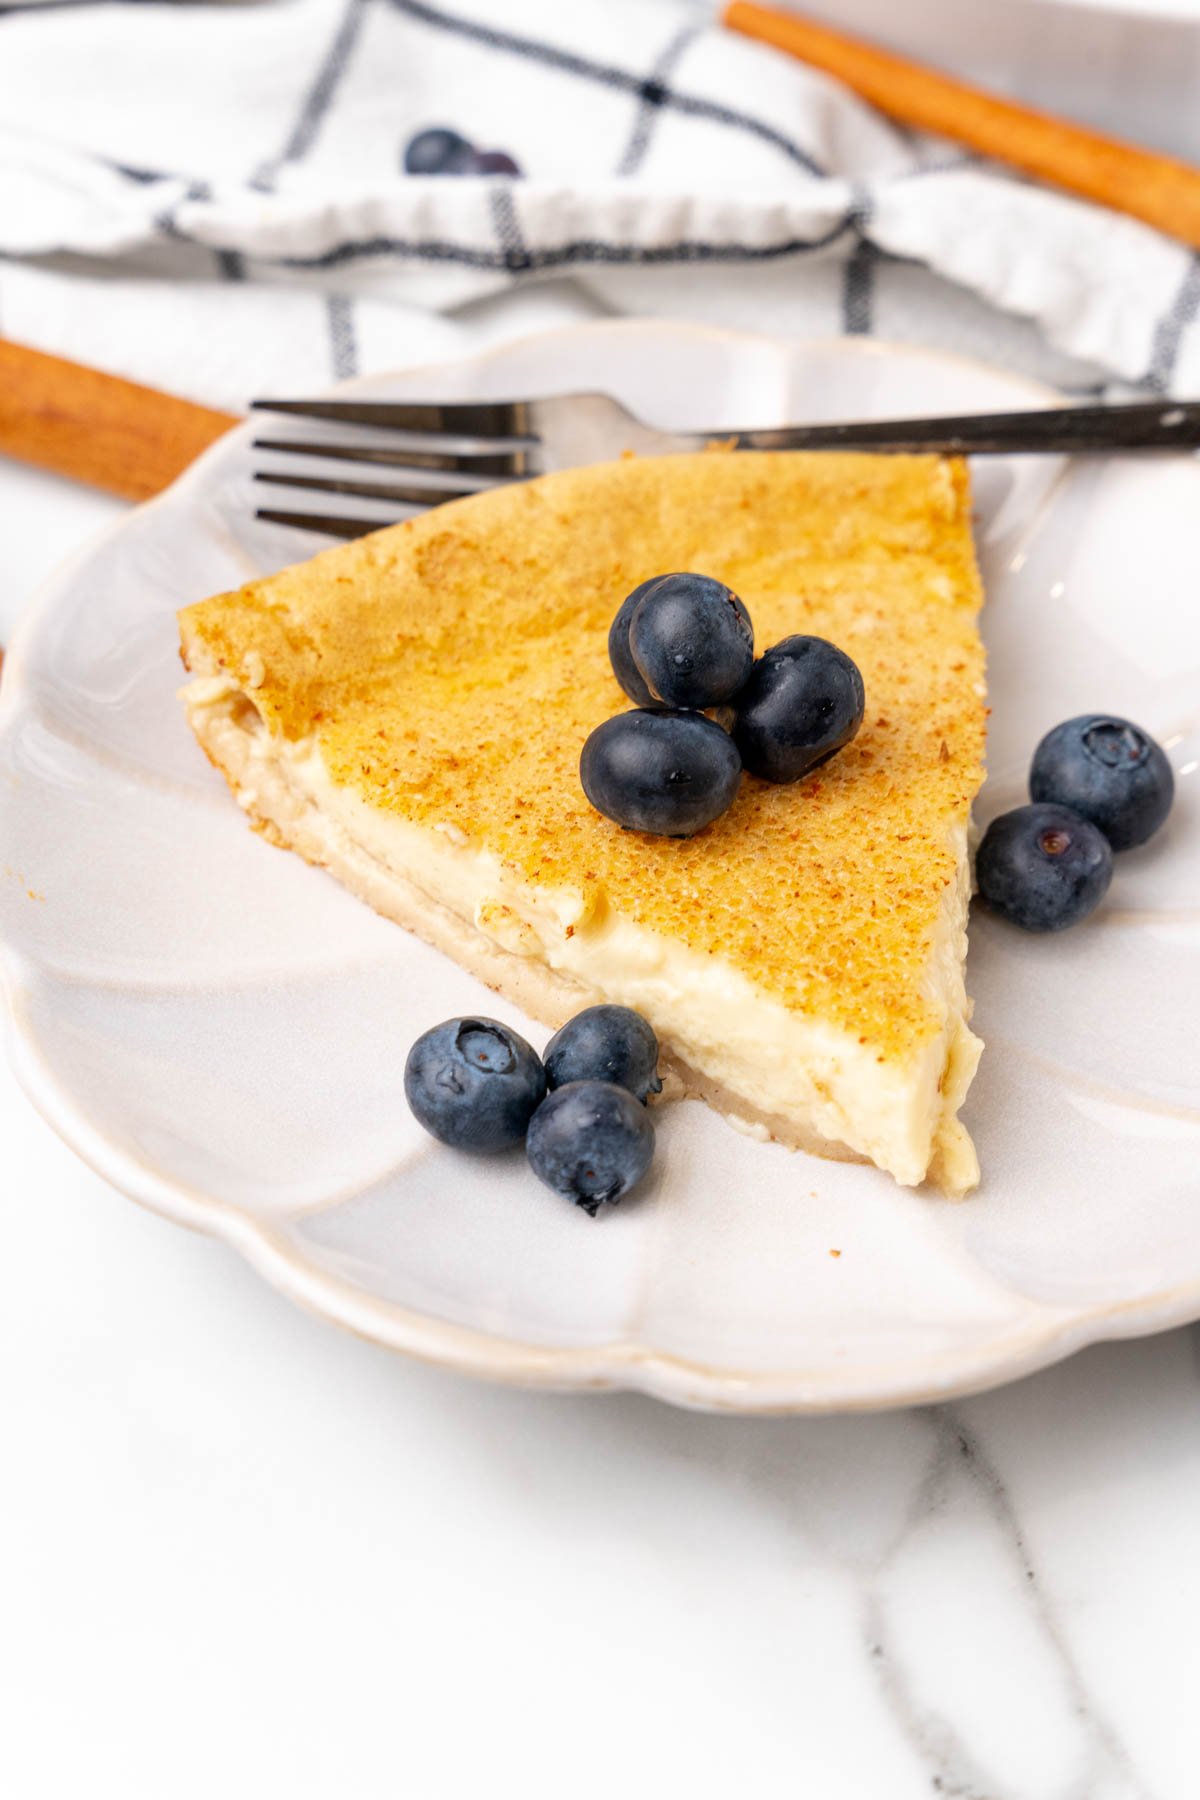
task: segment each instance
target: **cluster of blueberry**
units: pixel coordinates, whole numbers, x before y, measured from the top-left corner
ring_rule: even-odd
[[[609,657],[618,683],[638,709],[612,717],[590,734],[581,753],[580,776],[586,797],[598,811],[626,828],[673,837],[690,837],[722,815],[733,802],[743,770],[776,783],[796,781],[850,742],[861,726],[866,698],[861,674],[849,657],[822,638],[790,636],[755,660],[752,623],[744,603],[722,582],[696,573],[674,573],[644,582],[622,602],[609,633]],[[719,708],[722,724],[705,715]]]
[[[1087,714],[1062,723],[1042,738],[1033,758],[1029,784],[1032,803],[999,816],[988,826],[977,855],[978,892],[989,907],[1027,931],[1044,932],[1061,930],[1085,918],[1101,901],[1112,879],[1113,853],[1144,844],[1163,824],[1173,803],[1174,785],[1170,764],[1161,747],[1142,729],[1122,718]]]
[[[511,1028],[487,1018],[455,1018],[432,1028],[415,1042],[407,1060],[404,1081],[407,1101],[421,1125],[444,1144],[475,1153],[497,1153],[525,1142],[528,1160],[539,1180],[595,1217],[602,1202],[614,1204],[644,1176],[653,1158],[655,1132],[646,1105],[649,1094],[659,1092],[657,1036],[646,1020],[629,1008],[599,1004],[575,1016],[550,1040],[543,1059]]]
[[[518,178],[522,172],[516,161],[506,152],[498,150],[479,150],[467,139],[455,130],[445,127],[432,127],[421,131],[412,137],[405,147],[403,165],[405,172],[411,175],[501,175]]]

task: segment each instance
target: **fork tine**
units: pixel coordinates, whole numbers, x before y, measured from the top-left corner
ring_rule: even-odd
[[[402,503],[424,507],[508,485],[514,478],[473,476],[469,472],[445,482],[414,482],[410,484],[348,480],[331,477],[297,475],[263,470],[254,472],[253,480],[275,486],[318,492],[325,492]]]
[[[344,539],[357,538],[385,528],[396,521],[366,519],[332,515],[303,513],[270,509],[258,509],[255,515],[257,519]]]
[[[496,455],[496,446],[489,444],[487,454],[430,448],[420,440],[411,448],[367,445],[363,446],[269,438],[254,440],[252,447],[286,455],[303,455],[330,460],[356,462],[407,470],[440,470],[488,476],[518,476],[534,473],[527,451],[518,449]],[[448,447],[455,440],[443,440]]]
[[[252,409],[412,433],[435,433],[494,440],[503,438],[529,448],[538,441],[531,428],[529,404],[522,401],[482,403],[308,401],[260,399],[252,401]]]

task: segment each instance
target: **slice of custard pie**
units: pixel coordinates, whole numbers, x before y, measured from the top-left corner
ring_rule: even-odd
[[[982,780],[985,693],[966,467],[954,460],[897,455],[713,453],[608,464],[561,473],[449,504],[181,613],[188,720],[258,831],[328,870],[369,904],[445,952],[524,1012],[552,1027],[597,1000],[627,1004],[649,1019],[681,1084],[749,1132],[830,1157],[868,1159],[908,1186],[928,1178],[956,1196],[978,1181],[975,1149],[957,1116],[980,1055],[965,987],[969,809]],[[760,651],[796,632],[826,637],[852,657],[865,678],[866,714],[859,735],[831,761],[789,786],[745,776],[730,811],[691,839],[628,832],[592,810],[579,784],[580,748],[599,722],[628,706],[609,665],[607,631],[624,596],[651,575],[694,569],[728,584],[748,606]]]

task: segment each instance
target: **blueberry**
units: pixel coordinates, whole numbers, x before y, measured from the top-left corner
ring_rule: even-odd
[[[1079,922],[1096,907],[1111,884],[1113,853],[1105,836],[1095,825],[1065,806],[1044,803],[1023,806],[993,819],[978,850],[976,869],[979,892],[986,904],[1016,925],[1033,932],[1057,931]]]
[[[1030,796],[1035,802],[1052,801],[1071,808],[1103,831],[1114,852],[1144,844],[1164,822],[1173,803],[1174,781],[1170,765],[1160,746],[1137,725],[1109,715],[1087,715],[1071,719],[1053,729],[1039,742],[1030,773]]]
[[[685,837],[695,834],[726,811],[735,797],[741,773],[739,755],[728,734],[702,714],[639,709],[611,718],[591,733],[580,756],[580,775],[585,794],[596,809],[622,826],[654,834]]]
[[[435,1137],[456,1148],[476,1152],[494,1152],[521,1143],[532,1115],[548,1091],[543,1063],[528,1043],[511,1028],[486,1017],[453,1018],[425,1032],[413,1045],[406,1063],[404,1083],[407,1100],[419,1123]]]
[[[472,164],[467,172],[485,175],[504,175],[512,177],[520,177],[522,172],[516,161],[505,151],[478,151],[474,153]]]
[[[529,1124],[526,1149],[533,1172],[549,1188],[580,1206],[594,1219],[601,1203],[615,1204],[645,1175],[654,1154],[654,1128],[648,1112],[626,1088],[600,1080],[576,1081],[554,1089],[538,1109]]]
[[[753,628],[744,604],[726,585],[714,579],[693,573],[666,574],[647,586],[629,620],[629,644],[633,662],[653,699],[672,708],[701,710],[723,704],[744,684],[753,663]]]
[[[604,1004],[588,1008],[569,1021],[551,1039],[543,1056],[550,1090],[581,1080],[601,1080],[627,1088],[639,1101],[645,1102],[649,1093],[659,1093],[663,1085],[657,1074],[658,1040],[650,1024],[634,1010],[618,1005]]]
[[[805,775],[855,738],[862,721],[866,701],[862,676],[853,661],[837,647],[818,637],[798,635],[785,639],[756,661],[742,690],[734,699],[733,737],[747,772],[777,783],[791,782]]]
[[[634,661],[630,643],[630,627],[634,613],[642,600],[662,577],[655,577],[640,584],[624,600],[615,617],[609,633],[608,646],[610,661],[618,683],[624,692],[640,707],[652,707],[655,700]]]
[[[449,128],[433,127],[421,131],[412,137],[405,148],[403,164],[406,173],[414,175],[457,175],[471,172],[476,158],[476,153],[471,143],[459,133]]]

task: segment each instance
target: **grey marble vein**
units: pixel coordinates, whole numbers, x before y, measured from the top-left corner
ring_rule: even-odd
[[[922,1706],[912,1688],[902,1661],[890,1648],[888,1611],[875,1584],[866,1592],[862,1624],[863,1636],[881,1697],[915,1754],[930,1770],[931,1789],[955,1800],[1002,1800],[999,1792],[948,1720]],[[881,1574],[912,1534],[927,1519],[942,1509],[952,1474],[951,1426],[947,1414],[928,1414],[935,1429],[934,1449],[922,1478],[913,1493],[896,1536],[880,1565]]]
[[[1114,1729],[1094,1705],[1069,1642],[1038,1574],[1017,1513],[1000,1472],[958,1412],[949,1407],[926,1413],[934,1432],[933,1454],[912,1496],[895,1540],[879,1564],[880,1577],[917,1530],[944,1511],[955,1481],[965,1480],[977,1491],[1028,1597],[1028,1608],[1058,1669],[1068,1705],[1079,1730],[1080,1754],[1076,1772],[1057,1791],[1056,1800],[1154,1800]],[[997,1780],[978,1760],[963,1735],[949,1719],[921,1704],[900,1656],[891,1648],[888,1609],[876,1581],[865,1595],[862,1620],[864,1642],[881,1695],[898,1727],[929,1769],[931,1790],[952,1800],[1028,1800],[1008,1784]]]

